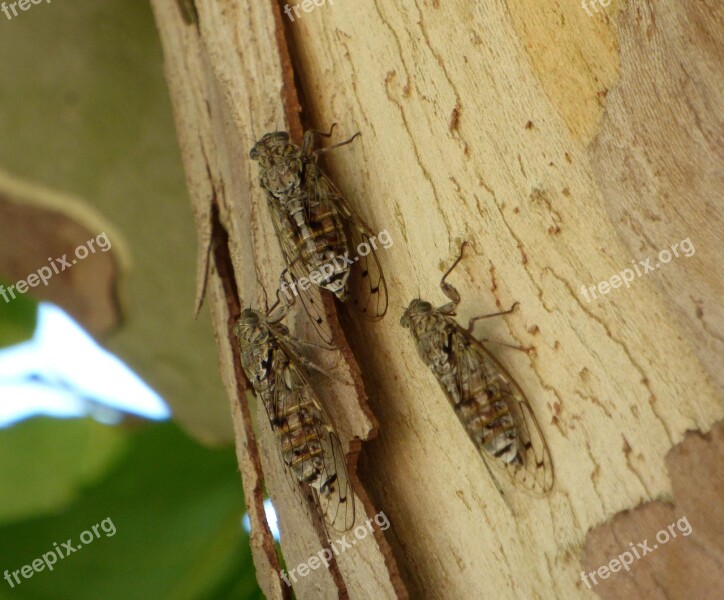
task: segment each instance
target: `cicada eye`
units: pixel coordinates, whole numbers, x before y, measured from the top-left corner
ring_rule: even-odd
[[[257,160],[259,156],[259,153],[256,145],[250,150],[249,157],[253,160]]]
[[[287,132],[281,131],[277,131],[272,134],[272,140],[276,142],[285,142],[289,141],[289,135]]]
[[[256,325],[259,321],[257,313],[251,309],[246,309],[242,311],[240,317],[239,322],[245,325]]]
[[[417,304],[417,308],[419,312],[426,313],[431,312],[432,308],[432,306],[429,302],[425,301],[419,300]]]

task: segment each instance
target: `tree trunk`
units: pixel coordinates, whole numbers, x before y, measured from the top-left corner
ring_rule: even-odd
[[[265,417],[249,398],[231,328],[242,307],[264,305],[263,287],[272,298],[283,264],[249,149],[261,133],[286,127],[298,144],[304,127],[325,130],[338,121],[334,142],[361,130],[362,138],[325,156],[325,169],[375,232],[388,230],[395,245],[379,252],[390,290],[391,307],[385,320],[372,325],[326,299],[327,313],[340,350],[334,383],[324,382],[320,393],[341,434],[355,480],[358,524],[384,510],[392,525],[335,557],[330,569],[317,569],[293,583],[298,598],[532,598],[575,598],[588,593],[579,573],[588,530],[618,513],[653,499],[672,497],[664,456],[691,429],[707,432],[722,415],[724,309],[718,301],[722,294],[720,178],[715,168],[721,130],[715,94],[721,87],[721,47],[714,28],[722,12],[699,3],[597,5],[591,16],[577,2],[564,7],[553,1],[480,3],[455,0],[301,3],[293,22],[275,2],[152,0],[161,36],[187,178],[199,230],[199,298],[206,292],[216,327],[222,374],[232,403],[240,465],[252,523],[252,542],[260,586],[269,598],[289,597],[261,507],[263,480],[280,515],[285,563],[291,569],[328,545],[319,518],[287,484]],[[399,321],[403,306],[419,294],[437,306],[447,301],[438,286],[443,270],[455,259],[463,239],[472,247],[450,280],[462,293],[459,321],[521,303],[514,313],[479,326],[487,339],[536,349],[528,354],[495,345],[489,347],[524,389],[547,440],[556,470],[556,487],[543,499],[518,491],[507,505],[497,492],[476,451]],[[311,334],[302,310],[294,323],[300,338]],[[692,522],[694,534],[679,543],[692,545],[704,524]],[[651,522],[641,519],[642,540]]]

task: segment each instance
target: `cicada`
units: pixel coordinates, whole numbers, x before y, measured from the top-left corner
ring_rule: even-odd
[[[462,296],[446,279],[463,257],[465,242],[458,258],[442,277],[440,284],[442,291],[451,301],[436,309],[428,301],[413,298],[400,320],[402,327],[409,328],[422,361],[432,370],[468,435],[479,451],[497,487],[502,492],[488,461],[504,470],[514,482],[531,491],[544,494],[553,487],[554,476],[550,453],[534,414],[521,388],[507,371],[472,334],[475,322],[481,319],[508,314],[515,308],[515,303],[510,310],[472,318],[466,330],[454,318]]]
[[[381,319],[386,312],[388,303],[386,283],[375,249],[374,235],[319,166],[317,160],[320,154],[349,143],[360,133],[347,140],[328,147],[313,150],[315,136],[330,137],[335,125],[328,133],[305,131],[301,147],[290,142],[288,133],[280,131],[265,134],[251,149],[250,158],[259,162],[259,182],[265,192],[274,227],[287,267],[282,276],[281,288],[287,291],[286,275],[290,276],[292,293],[300,295],[304,306],[321,338],[327,343],[331,343],[331,334],[326,327],[320,298],[315,288],[331,291],[341,301],[346,302],[350,296],[363,315],[371,320]],[[360,248],[368,249],[364,254]]]
[[[355,511],[344,454],[339,438],[304,369],[313,368],[325,371],[301,355],[300,346],[305,343],[291,336],[286,326],[281,323],[290,306],[278,303],[265,314],[249,308],[242,311],[234,330],[239,342],[242,368],[265,408],[274,434],[278,441],[281,456],[288,473],[295,482],[310,487],[326,523],[341,532],[349,530],[354,523]]]

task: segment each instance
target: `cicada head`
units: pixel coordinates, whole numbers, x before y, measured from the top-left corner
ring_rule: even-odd
[[[268,336],[268,327],[265,319],[256,311],[250,308],[243,310],[234,328],[234,332],[242,344],[257,344],[266,340]]]
[[[289,134],[282,131],[276,131],[264,135],[253,147],[250,152],[250,158],[259,162],[260,184],[276,198],[285,198],[300,188],[303,169],[303,165],[300,148],[289,141]]]
[[[249,326],[254,326],[259,324],[260,320],[258,312],[250,308],[243,310],[240,316],[238,324]]]
[[[279,153],[279,151],[289,144],[289,133],[282,131],[275,131],[264,135],[261,139],[256,142],[250,151],[249,157],[253,160],[257,160],[263,165],[265,161],[269,161],[272,156]]]
[[[412,320],[432,314],[433,308],[429,302],[419,299],[413,299],[404,312],[401,318],[400,323],[402,327],[409,327]]]

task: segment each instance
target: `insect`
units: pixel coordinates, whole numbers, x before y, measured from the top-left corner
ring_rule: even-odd
[[[347,140],[325,148],[313,150],[314,136],[331,137],[334,125],[328,134],[311,130],[305,132],[301,147],[290,142],[288,133],[280,131],[265,134],[251,149],[250,158],[259,162],[259,182],[265,192],[274,227],[287,267],[282,275],[281,288],[287,293],[286,275],[290,276],[292,292],[301,296],[303,305],[321,338],[327,343],[331,343],[331,334],[326,328],[323,316],[324,312],[319,295],[315,293],[315,286],[330,291],[341,301],[346,302],[351,295],[363,315],[371,320],[380,320],[386,312],[388,301],[386,283],[375,251],[374,235],[318,165],[317,158],[321,154],[352,142],[360,133]],[[359,248],[370,248],[364,256]]]
[[[335,529],[342,532],[349,530],[354,523],[355,511],[343,450],[332,424],[303,368],[313,368],[327,373],[300,354],[300,346],[307,343],[293,337],[281,322],[291,305],[280,305],[278,292],[276,304],[264,314],[250,308],[242,311],[234,330],[239,342],[242,368],[265,407],[272,429],[278,441],[282,459],[293,480],[311,487],[325,521]]]
[[[442,291],[452,301],[436,309],[428,301],[413,299],[403,314],[400,324],[411,332],[422,360],[433,372],[469,436],[480,452],[487,468],[501,492],[488,461],[505,470],[514,482],[533,492],[544,494],[553,487],[554,475],[549,451],[533,412],[523,392],[508,372],[483,346],[472,334],[475,322],[482,319],[507,314],[513,311],[517,303],[507,311],[472,318],[466,330],[453,318],[461,298],[459,292],[445,280],[462,259],[466,243],[463,243],[459,256],[442,278],[440,284]]]

